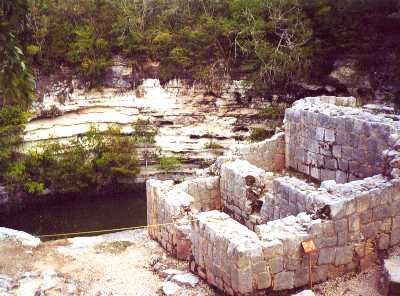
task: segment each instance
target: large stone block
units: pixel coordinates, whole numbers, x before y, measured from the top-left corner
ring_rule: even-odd
[[[281,272],[277,274],[276,274],[273,279],[273,290],[277,291],[293,289],[294,287],[294,272]]]
[[[336,266],[343,265],[347,264],[352,262],[353,256],[353,247],[351,246],[345,246],[343,247],[337,247],[336,249],[335,264]]]
[[[318,265],[331,264],[335,262],[336,249],[334,248],[324,248],[319,251],[318,260]]]

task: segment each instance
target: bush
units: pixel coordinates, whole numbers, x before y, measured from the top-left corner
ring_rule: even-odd
[[[54,118],[58,117],[62,115],[62,111],[55,105],[51,105],[50,109],[41,109],[38,117],[39,119],[48,118]]]
[[[174,169],[176,169],[182,166],[182,163],[180,158],[173,156],[161,156],[159,160],[159,167],[160,169],[165,171],[168,172]]]
[[[102,193],[110,189],[118,189],[119,185],[130,182],[139,172],[138,160],[136,150],[136,143],[133,137],[122,134],[119,128],[111,126],[103,133],[93,126],[90,131],[67,143],[61,143],[56,141],[47,143],[41,145],[24,156],[10,168],[6,176],[10,189],[14,191],[23,191],[29,194],[37,194],[47,188],[55,194],[90,192]]]
[[[272,136],[274,132],[274,131],[256,127],[257,128],[251,128],[251,132],[249,138],[247,139],[251,142],[259,142],[264,140]]]

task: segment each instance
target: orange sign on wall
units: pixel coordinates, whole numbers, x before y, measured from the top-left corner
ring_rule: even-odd
[[[304,250],[304,251],[306,254],[314,252],[317,250],[315,245],[313,241],[311,240],[306,241],[302,242],[302,246]]]

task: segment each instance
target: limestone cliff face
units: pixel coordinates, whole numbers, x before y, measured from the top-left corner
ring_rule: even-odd
[[[132,131],[132,123],[139,119],[148,119],[159,128],[159,133],[156,139],[157,144],[162,150],[164,154],[179,154],[186,162],[195,166],[214,160],[226,148],[234,144],[243,142],[249,133],[249,128],[257,122],[257,112],[265,103],[258,101],[249,102],[245,104],[238,99],[245,90],[238,81],[226,85],[223,96],[218,98],[205,95],[205,89],[198,85],[191,85],[184,81],[174,80],[162,86],[157,79],[148,79],[133,90],[122,91],[117,88],[106,88],[99,91],[85,91],[74,87],[74,92],[55,91],[43,97],[43,102],[35,107],[38,114],[43,114],[43,110],[50,110],[45,114],[50,114],[52,110],[58,110],[55,117],[49,118],[43,118],[38,115],[30,121],[26,129],[24,137],[26,148],[48,139],[67,139],[86,132],[93,123],[101,130],[106,129],[109,124],[118,124],[126,134]],[[205,145],[212,140],[225,148],[221,149],[205,149]],[[60,104],[60,95],[63,96]]]

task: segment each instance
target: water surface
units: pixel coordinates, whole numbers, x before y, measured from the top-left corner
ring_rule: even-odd
[[[99,230],[146,225],[146,196],[144,187],[134,191],[121,193],[114,193],[101,197],[74,196],[66,199],[58,200],[38,205],[34,207],[24,209],[18,212],[0,217],[0,226],[24,231],[34,235],[41,235]],[[53,237],[50,239],[61,238],[59,237]]]

